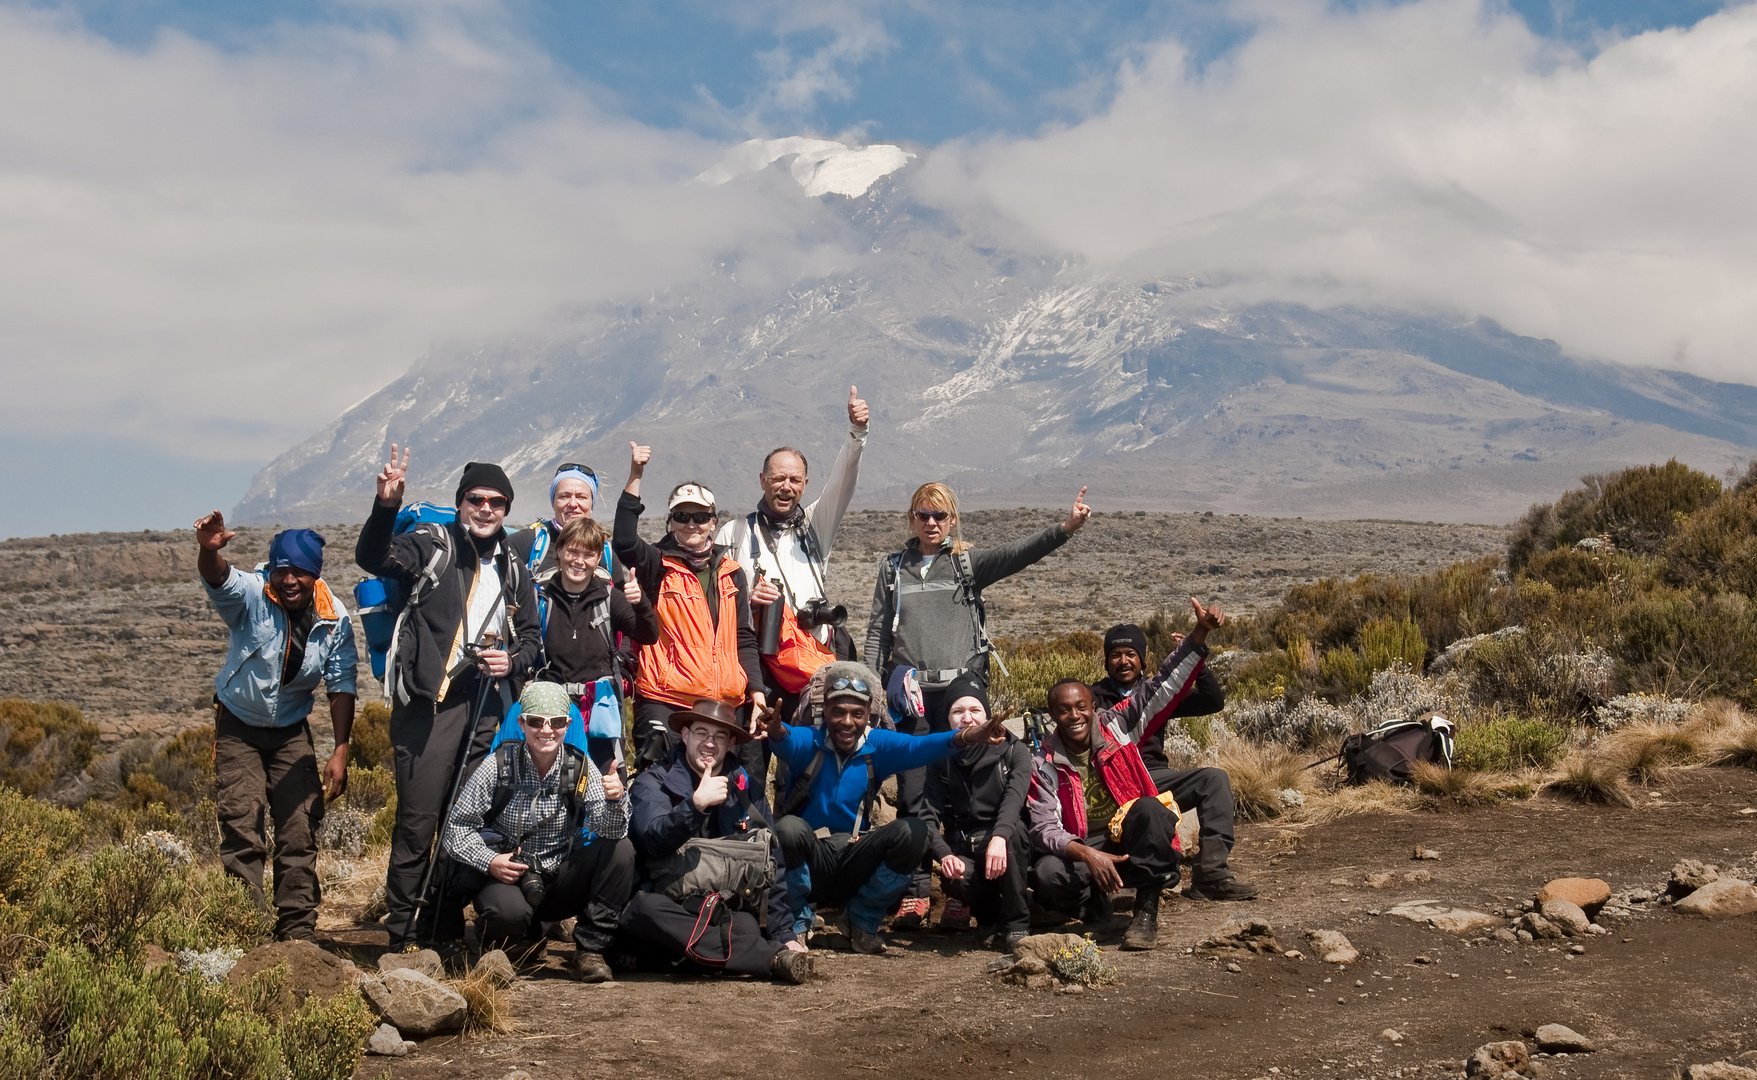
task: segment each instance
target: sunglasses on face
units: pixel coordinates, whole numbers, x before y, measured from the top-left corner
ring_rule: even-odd
[[[838,692],[851,689],[862,695],[870,695],[869,685],[863,679],[853,676],[843,676],[832,681],[829,686],[829,692]]]
[[[568,725],[570,719],[568,715],[553,716],[537,716],[526,714],[521,719],[524,725],[534,731],[546,730],[555,731],[564,731]]]
[[[505,510],[509,504],[508,500],[503,496],[495,495],[483,495],[475,493],[465,495],[465,502],[474,507],[480,507],[485,505],[495,510]]]
[[[677,511],[670,514],[670,520],[675,523],[684,524],[704,525],[713,521],[716,515],[713,511],[699,512],[693,512]]]
[[[571,471],[577,471],[595,479],[597,475],[593,469],[583,464],[575,463],[563,463],[556,468],[556,475]]]
[[[949,512],[942,510],[915,510],[912,515],[919,521],[943,522],[950,517]]]

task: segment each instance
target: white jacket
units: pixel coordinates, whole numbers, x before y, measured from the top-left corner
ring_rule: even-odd
[[[761,535],[757,535],[755,565],[761,568],[769,581],[782,588],[787,602],[795,611],[812,600],[825,598],[822,586],[837,530],[853,496],[867,432],[851,429],[832,467],[832,471],[818,498],[804,507],[804,530],[788,530],[775,536],[776,548],[771,553]],[[727,520],[715,538],[738,562],[747,588],[753,587],[751,511]],[[814,631],[821,642],[828,643],[832,628],[826,626]],[[819,560],[814,568],[802,531],[807,534]]]

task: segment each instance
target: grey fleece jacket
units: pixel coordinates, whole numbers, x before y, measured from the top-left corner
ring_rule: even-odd
[[[930,672],[968,670],[987,680],[989,658],[979,642],[975,614],[984,588],[1031,565],[1066,543],[1069,533],[1059,524],[1004,546],[969,550],[975,592],[960,587],[950,542],[944,544],[923,575],[919,539],[911,538],[901,553],[880,559],[863,660],[888,682],[892,669],[906,665],[921,671],[924,686],[949,682],[951,675],[930,679]]]

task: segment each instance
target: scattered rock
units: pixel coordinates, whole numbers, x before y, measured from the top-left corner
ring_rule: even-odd
[[[1412,962],[1418,965],[1430,965],[1436,962],[1434,958],[1424,955],[1418,955],[1413,958]]]
[[[1024,984],[1028,989],[1037,990],[1053,989],[1058,982],[1053,975],[1045,973],[1025,977]]]
[[[1534,940],[1534,936],[1531,931],[1522,928],[1514,932],[1516,941],[1523,943],[1529,943]]]
[[[276,1007],[282,1013],[289,1012],[314,994],[320,998],[326,998],[355,987],[363,975],[354,964],[332,954],[311,941],[281,941],[260,946],[245,954],[231,968],[225,977],[227,984],[240,987],[259,972],[285,965],[288,970],[281,997]]]
[[[1046,965],[1042,970],[1047,971],[1050,958],[1060,949],[1077,947],[1083,943],[1085,939],[1079,935],[1067,933],[1048,933],[1029,936],[1015,944],[1014,955],[1022,961],[1032,957]]]
[[[1076,982],[1062,984],[1058,987],[1056,992],[1064,994],[1079,994],[1084,993],[1087,989],[1086,985]]]
[[[1507,944],[1515,943],[1518,939],[1515,932],[1512,930],[1504,927],[1494,931],[1491,936],[1495,941]]]
[[[1533,1075],[1528,1052],[1523,1042],[1515,1040],[1484,1044],[1477,1049],[1465,1063],[1466,1076],[1482,1077],[1486,1080],[1503,1080],[1507,1078]]]
[[[408,1048],[399,1031],[389,1023],[381,1023],[369,1039],[367,1045],[367,1052],[374,1055],[396,1057],[406,1056]]]
[[[1676,864],[1671,871],[1666,891],[1674,900],[1686,896],[1707,884],[1720,878],[1716,866],[1695,860],[1683,860]]]
[[[487,974],[496,986],[503,989],[511,986],[516,980],[516,970],[505,952],[498,948],[482,955],[475,965],[474,971]]]
[[[1403,882],[1410,885],[1426,884],[1432,881],[1433,877],[1432,873],[1426,869],[1402,873]]]
[[[1047,974],[1050,970],[1046,961],[1036,956],[1026,956],[1019,959],[1010,970],[1014,973],[1026,977],[1034,975]]]
[[[1527,935],[1520,940],[1540,939],[1545,940],[1555,940],[1565,937],[1564,931],[1539,914],[1533,912],[1522,915],[1518,923],[1518,934]]]
[[[422,949],[413,953],[387,952],[379,956],[378,967],[381,973],[404,969],[416,970],[435,980],[443,979],[445,975],[443,962],[437,951],[430,949]]]
[[[1457,908],[1448,907],[1436,901],[1419,900],[1406,902],[1389,909],[1386,914],[1404,918],[1450,932],[1459,933],[1495,926],[1498,921],[1486,913]]]
[[[1541,909],[1542,917],[1554,924],[1571,936],[1582,936],[1590,933],[1591,922],[1578,906],[1564,899],[1555,898],[1543,902]]]
[[[1333,930],[1307,930],[1307,938],[1311,943],[1315,952],[1322,963],[1349,964],[1359,959],[1358,951],[1343,933]]]
[[[1228,962],[1225,967],[1228,972],[1236,974],[1242,972],[1242,967],[1236,962]]]
[[[1570,951],[1571,955],[1582,955],[1586,953],[1586,948],[1584,945],[1576,944],[1571,946]]]
[[[1404,1036],[1394,1029],[1386,1028],[1380,1034],[1380,1038],[1385,1041],[1392,1044],[1399,1044],[1404,1040]]]
[[[467,1002],[459,993],[414,968],[398,968],[362,982],[361,989],[368,1003],[379,1016],[405,1034],[420,1038],[457,1031],[464,1026],[468,1010]]]
[[[1202,947],[1241,949],[1263,954],[1280,953],[1284,951],[1275,939],[1272,927],[1264,920],[1253,918],[1235,918],[1229,919],[1214,930],[1209,937],[1201,942]]]
[[[1757,1080],[1757,1069],[1748,1068],[1725,1061],[1711,1063],[1691,1065],[1684,1070],[1684,1080]]]
[[[1437,850],[1418,846],[1413,849],[1412,859],[1420,861],[1423,860],[1438,860],[1442,857]]]
[[[1365,875],[1364,884],[1371,888],[1380,889],[1390,887],[1399,883],[1399,878],[1395,874],[1388,872],[1382,872]]]
[[[1706,883],[1675,903],[1675,910],[1683,913],[1713,918],[1737,916],[1757,912],[1757,887],[1738,879],[1722,878]]]
[[[1329,880],[1328,884],[1335,887],[1348,887],[1354,883],[1346,878],[1333,878]]]
[[[1293,960],[1304,960],[1304,955],[1300,950],[1285,950],[1283,954],[1285,958]]]
[[[1536,901],[1539,906],[1552,899],[1563,899],[1582,909],[1589,917],[1595,917],[1611,897],[1611,889],[1605,881],[1595,878],[1566,877],[1550,881],[1537,893]]]
[[[1535,1040],[1539,1050],[1548,1053],[1593,1053],[1596,1048],[1592,1041],[1562,1024],[1547,1024],[1538,1028],[1535,1034]]]

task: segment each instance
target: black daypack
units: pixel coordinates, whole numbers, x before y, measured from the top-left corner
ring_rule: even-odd
[[[1418,762],[1428,762],[1448,769],[1452,767],[1454,725],[1442,715],[1435,713],[1409,720],[1388,721],[1369,732],[1352,734],[1344,740],[1339,755],[1348,785],[1359,785],[1376,780],[1402,784],[1409,782],[1412,770]]]

